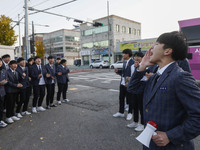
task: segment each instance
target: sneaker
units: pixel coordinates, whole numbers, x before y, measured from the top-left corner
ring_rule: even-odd
[[[16,117],[21,118],[22,118],[22,115],[20,113],[16,113]]]
[[[144,130],[144,125],[140,124],[139,124],[137,128],[135,128],[135,132],[136,131],[140,132]]]
[[[54,104],[50,104],[50,107],[56,107],[58,106]]]
[[[51,109],[51,107],[50,106],[46,106],[46,109]]]
[[[4,108],[3,113],[6,113],[6,109],[5,110]]]
[[[7,126],[7,125],[4,121],[0,121],[0,127],[3,128]]]
[[[116,118],[119,117],[124,117],[124,114],[117,112],[117,113],[112,116]]]
[[[32,109],[32,113],[37,113],[36,107],[33,107]]]
[[[47,109],[45,109],[41,106],[37,108],[37,111],[45,111]]]
[[[66,103],[67,103],[71,100],[65,99],[61,102]]]
[[[15,116],[13,116],[11,118],[13,121],[17,121],[21,119]]]
[[[129,105],[126,104],[125,107],[125,111],[127,111],[127,113],[129,109]]]
[[[131,120],[133,116],[131,113],[128,113],[126,119],[127,120]]]
[[[25,111],[20,114],[24,115],[31,115],[31,113],[27,111]]]
[[[57,105],[61,105],[61,101],[56,102],[59,104]]]
[[[138,123],[134,122],[132,122],[132,123],[127,125],[128,128],[137,128],[138,127]]]
[[[13,123],[14,121],[13,122],[12,118],[6,118],[6,122],[9,124]]]

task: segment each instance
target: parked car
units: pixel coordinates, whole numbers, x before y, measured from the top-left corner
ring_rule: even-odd
[[[117,69],[122,69],[123,67],[123,62],[122,61],[118,61],[115,63],[110,65],[110,68],[112,69],[119,68]]]
[[[110,64],[108,61],[106,61],[96,60],[96,61],[90,64],[90,68],[109,68]]]

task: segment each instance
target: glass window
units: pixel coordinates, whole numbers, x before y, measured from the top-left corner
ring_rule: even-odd
[[[116,32],[120,32],[120,27],[117,23],[116,26]]]
[[[124,26],[122,26],[122,33],[126,33],[126,27]]]
[[[58,42],[62,42],[63,40],[63,36],[59,36],[55,37],[55,40],[53,41]]]
[[[103,26],[105,27],[100,27],[87,30],[86,30],[82,32],[82,36],[92,35],[93,33],[98,34],[99,33],[108,32],[108,26]]]
[[[96,42],[92,43],[93,42],[89,43],[86,43],[82,44],[82,48],[86,48],[84,49],[90,48],[97,47],[95,48],[107,47],[108,45],[108,41],[100,41]],[[94,43],[94,47],[93,45]]]

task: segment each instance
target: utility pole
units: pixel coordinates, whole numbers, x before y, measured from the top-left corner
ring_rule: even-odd
[[[35,35],[34,30],[34,24],[32,20],[32,37],[31,50],[32,48],[31,52],[33,55],[34,57],[35,55],[35,38],[34,33]]]
[[[25,50],[24,48],[25,52],[25,59],[28,60],[29,58],[29,50],[30,52],[29,43],[29,31],[28,16],[28,0],[25,0],[25,48],[24,46]]]
[[[21,38],[20,25],[20,14],[18,14],[18,18],[19,32],[19,53],[22,57],[21,44]]]
[[[109,37],[110,27],[109,14],[109,1],[107,1],[107,11],[108,17],[107,15],[108,23],[108,50],[109,60],[109,64],[111,62],[110,57],[110,51],[111,53],[110,45],[110,41]]]

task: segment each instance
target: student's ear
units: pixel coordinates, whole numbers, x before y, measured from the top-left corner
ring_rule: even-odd
[[[174,49],[168,48],[166,49],[165,50],[164,55],[166,55],[167,56],[172,54],[173,50]]]

